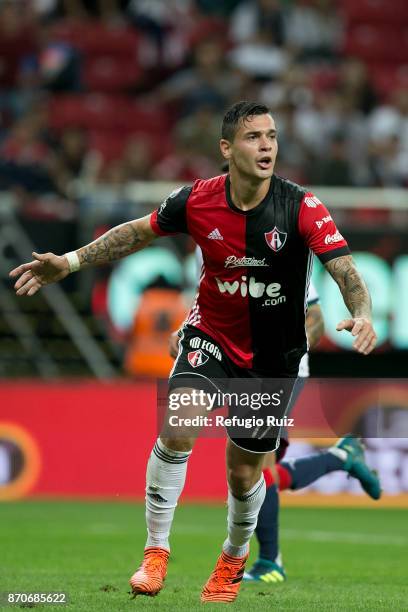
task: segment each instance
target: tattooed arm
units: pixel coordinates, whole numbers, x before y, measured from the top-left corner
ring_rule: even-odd
[[[312,304],[308,309],[306,317],[306,331],[310,348],[313,349],[318,343],[323,335],[324,331],[324,321],[321,309],[319,304]]]
[[[91,243],[70,254],[59,256],[52,253],[39,254],[33,253],[34,260],[21,265],[10,272],[10,277],[18,277],[15,286],[17,295],[25,295],[32,296],[44,285],[61,280],[67,276],[70,272],[80,268],[85,267],[105,264],[120,259],[145,247],[157,236],[150,227],[150,214],[148,216],[116,226]]]
[[[344,302],[352,316],[352,319],[345,319],[338,324],[336,329],[339,331],[344,330],[350,331],[356,338],[353,347],[359,352],[365,354],[369,353],[374,349],[377,338],[372,325],[371,318],[371,299],[367,288],[353,261],[351,255],[347,255],[332,259],[324,265],[338,285],[343,297]]]
[[[104,264],[120,259],[145,247],[157,236],[150,227],[150,214],[146,217],[122,224],[115,227],[110,230],[91,243],[81,248],[76,251],[78,256],[81,267]]]

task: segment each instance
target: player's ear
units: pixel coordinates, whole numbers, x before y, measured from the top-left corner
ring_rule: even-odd
[[[221,153],[224,158],[225,159],[229,160],[231,157],[231,144],[228,140],[224,139],[220,139],[220,147]]]

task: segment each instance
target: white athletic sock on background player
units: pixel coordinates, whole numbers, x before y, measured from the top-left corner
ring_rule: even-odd
[[[228,497],[228,537],[225,541],[223,547],[224,552],[233,557],[243,557],[248,551],[249,541],[255,530],[259,512],[265,498],[266,488],[263,473],[260,479],[244,496],[237,498],[229,490]]]
[[[148,534],[146,547],[151,546],[161,547],[170,550],[169,539],[170,530],[178,500],[184,487],[186,476],[188,459],[192,451],[184,452],[169,450],[158,438],[148,461],[146,476],[146,518]]]

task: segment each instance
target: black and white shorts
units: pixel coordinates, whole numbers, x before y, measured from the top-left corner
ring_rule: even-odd
[[[254,413],[253,409],[232,403],[228,404],[228,417],[236,416],[237,425],[226,426],[226,430],[229,437],[237,446],[245,450],[256,453],[272,452],[278,448],[285,418],[293,404],[291,400],[296,382],[300,361],[304,352],[300,350],[296,356],[291,355],[290,364],[286,361],[272,370],[266,366],[264,371],[256,371],[238,367],[225,353],[219,344],[207,334],[191,326],[184,326],[179,345],[179,351],[169,378],[169,393],[180,388],[190,388],[212,393],[217,390],[234,395],[234,391],[244,389],[248,392],[279,397],[279,405],[262,407]],[[255,416],[259,419],[257,423],[264,422],[263,426],[255,425],[251,428],[241,426],[242,420]],[[276,425],[270,426],[271,417],[275,417]]]

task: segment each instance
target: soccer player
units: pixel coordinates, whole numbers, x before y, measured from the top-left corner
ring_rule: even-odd
[[[353,346],[361,354],[368,355],[375,347],[376,337],[371,320],[371,302],[368,290],[355,265],[346,242],[336,227],[327,209],[314,194],[291,182],[273,174],[278,147],[275,122],[266,105],[243,101],[232,106],[224,116],[220,144],[221,153],[229,163],[229,173],[175,190],[152,215],[116,226],[90,244],[62,256],[33,253],[34,260],[15,268],[10,275],[18,278],[15,284],[17,295],[34,295],[42,285],[61,279],[83,267],[111,262],[147,246],[158,236],[184,232],[190,234],[203,252],[205,272],[200,281],[199,292],[183,330],[179,353],[170,375],[169,389],[172,394],[188,394],[190,403],[179,408],[179,419],[200,413],[194,401],[198,389],[213,388],[212,379],[256,379],[262,384],[277,378],[280,397],[278,408],[282,415],[289,402],[301,359],[307,348],[305,329],[305,304],[313,254],[317,255],[338,285],[351,316],[337,324],[337,330],[348,330],[355,338]],[[270,437],[268,429],[255,426],[242,438],[236,428],[228,430],[227,451],[228,511],[227,536],[214,569],[201,593],[202,602],[232,602],[237,596],[248,556],[248,548],[265,495],[265,482],[262,470],[265,454],[279,447],[279,430]],[[169,535],[175,509],[184,485],[188,461],[198,432],[187,424],[170,433],[168,427],[156,442],[148,463],[146,478],[146,514],[148,534],[143,562],[130,581],[134,594],[155,595],[163,588],[170,551]],[[202,416],[208,412],[206,405],[200,407]]]
[[[363,444],[357,439],[347,436],[325,451],[285,461],[284,457],[288,442],[286,438],[282,437],[275,464],[275,453],[266,453],[263,472],[266,485],[266,496],[260,511],[255,532],[259,545],[259,556],[250,571],[244,573],[243,581],[261,581],[271,585],[283,582],[286,578],[279,549],[279,497],[278,492],[286,489],[297,490],[304,488],[325,475],[334,471],[346,471],[349,475],[358,479],[364,491],[375,500],[381,497],[381,486],[377,475],[365,463]],[[312,281],[310,282],[307,299],[307,311],[305,323],[309,349],[314,349],[324,334],[324,321],[317,292]],[[309,375],[309,357],[307,352],[301,359],[298,374],[299,378],[290,402],[289,413],[294,406],[303,386],[303,382]],[[170,335],[169,352],[173,358],[177,358],[181,329]],[[201,251],[197,248],[198,269],[202,269],[203,261]]]
[[[375,472],[370,469],[365,462],[363,446],[359,439],[349,436],[338,440],[337,444],[323,451],[295,459],[281,460],[274,466],[274,454],[267,455],[263,471],[267,488],[265,500],[259,513],[256,534],[259,544],[259,557],[250,570],[244,574],[244,581],[261,581],[265,583],[272,584],[283,582],[286,578],[279,549],[279,535],[278,531],[279,501],[278,491],[289,489],[294,490],[299,490],[309,485],[325,475],[334,471],[344,471],[359,481],[364,491],[372,498],[376,500],[381,497],[381,487],[379,479]]]

